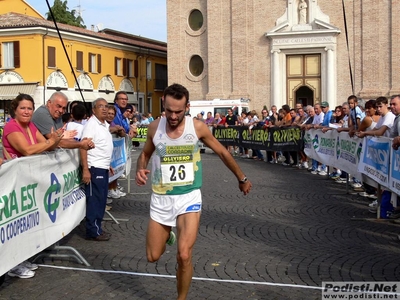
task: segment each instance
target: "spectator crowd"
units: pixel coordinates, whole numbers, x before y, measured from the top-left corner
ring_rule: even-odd
[[[380,137],[381,136],[393,138],[393,148],[397,149],[400,145],[400,126],[399,122],[400,108],[400,95],[395,95],[389,98],[380,97],[366,101],[358,99],[355,95],[351,95],[344,103],[333,108],[325,101],[305,106],[300,102],[293,108],[286,104],[279,109],[274,105],[269,109],[265,106],[258,112],[254,110],[235,115],[232,109],[228,109],[226,115],[207,113],[207,117],[204,121],[209,127],[230,126],[247,126],[250,134],[254,127],[267,129],[274,127],[298,127],[302,130],[319,129],[325,132],[332,130],[339,132],[347,132],[349,136],[362,138],[366,136]],[[376,184],[371,184],[363,174],[361,180],[357,180],[353,174],[348,174],[344,171],[330,166],[331,172],[329,173],[329,167],[313,159],[308,158],[303,149],[296,151],[285,151],[279,152],[254,149],[248,149],[240,147],[226,146],[232,155],[275,164],[307,170],[314,175],[327,176],[339,184],[346,183],[349,177],[352,192],[370,199],[369,208],[370,212],[376,213],[378,203],[377,199],[379,195],[384,199],[390,198],[390,192],[383,190],[381,195],[377,194]],[[400,207],[394,207],[389,203],[381,216],[393,219],[400,219]],[[195,117],[201,119],[202,115]]]
[[[118,92],[115,96],[114,104],[110,104],[103,98],[96,99],[92,104],[92,110],[88,112],[84,102],[74,101],[69,104],[66,95],[61,92],[55,92],[45,104],[41,106],[35,111],[35,103],[32,97],[26,94],[19,94],[11,103],[11,117],[5,125],[2,137],[3,153],[3,159],[0,159],[0,165],[4,162],[21,157],[38,154],[58,148],[79,149],[82,172],[82,181],[84,185],[86,197],[86,239],[94,241],[108,241],[111,235],[103,230],[101,224],[105,210],[111,208],[112,200],[126,196],[116,179],[109,183],[109,176],[114,174],[114,170],[110,167],[113,153],[113,137],[135,137],[137,133],[138,118],[142,124],[149,124],[153,119],[150,113],[138,115],[134,106],[128,104],[128,95],[124,92]],[[12,277],[27,278],[33,277],[38,266],[28,261],[24,261],[9,271],[8,275]]]
[[[82,180],[85,185],[87,206],[86,213],[86,239],[94,241],[108,241],[111,235],[103,230],[101,224],[105,209],[111,209],[113,200],[126,196],[117,180],[109,182],[109,175],[114,173],[110,165],[113,149],[112,137],[136,137],[138,126],[148,126],[154,119],[151,113],[138,113],[135,106],[129,104],[126,92],[116,92],[114,104],[108,104],[105,99],[99,98],[92,103],[92,111],[88,112],[84,102],[74,101],[68,105],[68,98],[61,92],[55,92],[46,103],[35,111],[34,101],[30,95],[21,94],[11,102],[11,116],[4,128],[2,137],[3,149],[3,158],[0,163],[23,156],[38,154],[58,148],[79,149],[82,167]],[[300,102],[293,108],[286,104],[279,108],[274,105],[269,109],[265,106],[259,111],[253,110],[236,114],[233,108],[227,110],[226,115],[219,113],[203,112],[194,117],[202,121],[212,129],[213,127],[246,126],[251,135],[253,128],[298,127],[302,130],[320,129],[324,132],[335,129],[339,132],[347,132],[350,137],[381,136],[393,138],[393,149],[400,147],[400,127],[399,123],[400,107],[400,95],[393,96],[389,99],[385,97],[359,102],[356,96],[351,95],[344,103],[333,108],[326,101],[305,106]],[[329,174],[328,166],[307,157],[303,149],[296,151],[265,151],[257,149],[247,149],[242,147],[226,146],[232,156],[307,170],[313,175],[328,176],[339,184],[347,183],[348,177],[355,194],[372,199],[368,209],[376,213],[378,196],[376,187],[364,178],[360,181],[353,176],[339,169],[331,169]],[[35,264],[25,261],[8,272],[11,277],[30,278],[35,275],[34,270],[39,267]],[[400,209],[392,206],[388,211],[387,217],[394,219],[400,218]]]

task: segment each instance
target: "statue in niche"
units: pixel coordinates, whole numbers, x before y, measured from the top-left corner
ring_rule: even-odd
[[[307,24],[307,2],[306,4],[305,0],[300,0],[299,7],[299,24]]]

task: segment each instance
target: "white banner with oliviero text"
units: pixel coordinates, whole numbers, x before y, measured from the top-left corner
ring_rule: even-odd
[[[72,231],[81,221],[85,217],[86,197],[81,185],[81,175],[78,150],[57,150],[57,151],[44,154],[18,158],[7,162],[0,166],[0,176],[1,180],[0,191],[0,276],[15,266],[57,242]]]

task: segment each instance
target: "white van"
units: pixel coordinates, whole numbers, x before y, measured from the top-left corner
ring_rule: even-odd
[[[217,112],[221,114],[226,116],[228,109],[232,109],[235,115],[240,115],[242,111],[246,112],[250,111],[249,104],[250,100],[242,98],[240,99],[232,99],[234,100],[226,99],[202,100],[190,100],[190,108],[189,113],[192,117],[196,117],[198,113],[202,113],[204,120],[207,118],[207,113],[211,111],[213,118]],[[201,144],[201,153],[204,153],[206,149],[204,145],[205,144]],[[209,128],[212,130],[212,127]]]
[[[240,115],[242,111],[246,111],[246,112],[250,111],[249,105],[250,99],[240,98],[242,99],[232,99],[234,100],[226,99],[202,100],[190,100],[190,110],[189,112],[192,117],[196,117],[198,113],[203,113],[205,120],[208,112],[212,112],[213,117],[217,112],[226,116],[228,109],[233,109],[234,114]]]

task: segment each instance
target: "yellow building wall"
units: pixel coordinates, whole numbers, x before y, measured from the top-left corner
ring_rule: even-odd
[[[83,67],[86,75],[89,76],[93,84],[93,90],[98,90],[101,79],[108,74],[114,84],[115,92],[119,91],[121,83],[124,79],[128,79],[132,84],[135,94],[139,92],[144,101],[142,112],[152,112],[155,117],[161,114],[160,97],[161,99],[163,90],[155,90],[156,74],[155,64],[167,65],[167,58],[124,50],[108,46],[106,42],[102,45],[91,43],[87,43],[66,38],[64,38],[64,42],[67,52],[72,64],[76,77],[83,73],[76,70],[77,62],[77,51],[83,51]],[[69,90],[74,89],[76,81],[61,43],[58,37],[47,33],[43,29],[43,33],[27,34],[0,36],[0,43],[18,41],[20,45],[20,67],[9,70],[17,73],[22,76],[24,82],[38,82],[39,86],[46,87],[46,83],[50,74],[57,70],[61,70],[67,81]],[[128,59],[133,61],[138,60],[138,78],[115,75],[115,57]],[[89,67],[89,53],[101,55],[101,73],[90,72]],[[48,46],[55,47],[56,51],[56,67],[48,67]],[[151,61],[151,78],[147,78],[147,61]],[[151,107],[148,107],[148,97],[151,97]],[[112,98],[114,94],[108,94]],[[40,99],[41,102],[46,99]]]
[[[5,14],[9,12],[13,12],[44,19],[44,17],[37,11],[27,2],[23,0],[0,0],[0,14]]]
[[[152,107],[147,109],[147,112],[152,112],[152,116],[155,118],[160,115],[161,115],[161,110],[160,99],[163,95],[163,90],[156,90],[156,64],[165,65],[167,65],[167,59],[165,58],[157,57],[153,56],[149,56],[146,60],[151,62],[151,75],[152,75],[151,79],[143,78],[146,82],[146,89],[147,91],[151,91],[152,95],[151,94],[152,102]],[[145,68],[142,74],[146,74],[146,70]],[[146,62],[144,66],[146,69]]]
[[[127,77],[115,75],[115,57],[128,59],[132,60],[136,60],[136,54],[108,47],[84,43],[76,41],[65,39],[64,42],[67,52],[72,64],[75,73],[77,77],[82,73],[76,69],[77,65],[77,51],[83,52],[83,68],[85,73],[89,76],[93,83],[93,89],[97,90],[101,78],[108,74],[110,74],[115,86],[115,89],[118,90],[120,83]],[[57,68],[51,68],[47,67],[47,47],[51,46],[56,48],[56,67],[62,70],[68,81],[68,87],[73,88],[75,84],[75,80],[63,48],[58,38],[46,37],[45,42],[45,46],[46,58],[45,62],[46,70],[45,77],[49,76]],[[89,53],[101,55],[101,73],[90,72],[89,67]],[[135,86],[135,78],[129,78],[133,85]]]
[[[115,57],[128,59],[133,61],[138,59],[138,78],[132,77],[128,78],[132,83],[135,93],[139,92],[144,95],[144,105],[143,112],[152,112],[155,117],[161,113],[160,99],[162,96],[162,90],[155,90],[155,84],[156,64],[168,65],[165,58],[149,55],[145,55],[129,51],[125,51],[120,49],[81,42],[69,39],[64,39],[64,43],[69,57],[73,66],[76,77],[83,73],[76,70],[77,62],[77,51],[83,51],[83,67],[85,72],[90,78],[93,84],[93,90],[98,90],[100,81],[105,76],[109,74],[114,84],[115,92],[119,91],[120,83],[128,77],[115,75]],[[49,75],[56,70],[60,70],[66,78],[68,83],[68,88],[73,89],[75,85],[75,80],[60,40],[55,36],[46,35],[44,34],[37,34],[0,36],[0,43],[16,41],[20,41],[20,67],[11,70],[20,74],[25,82],[39,82],[39,86],[44,86]],[[101,73],[93,73],[89,71],[89,53],[101,55]],[[56,67],[48,67],[48,46],[56,47]],[[151,78],[147,79],[147,61],[151,61]],[[151,107],[147,106],[147,99],[148,95],[152,98]]]
[[[93,82],[93,89],[97,90],[101,79],[108,73],[115,86],[115,91],[118,91],[121,82],[128,77],[120,75],[115,75],[115,57],[138,61],[138,77],[132,77],[128,78],[131,82],[136,93],[139,92],[145,94],[144,99],[145,107],[143,112],[147,112],[151,111],[155,116],[161,113],[160,99],[163,91],[155,91],[155,64],[167,65],[167,60],[164,58],[150,55],[146,56],[138,53],[102,46],[74,41],[66,39],[64,42],[73,67],[77,77],[82,73],[76,70],[77,62],[76,51],[83,51],[83,64],[84,70]],[[51,37],[46,37],[45,42],[45,64],[47,67],[47,46],[56,47],[56,64],[57,68],[61,69],[68,81],[68,87],[73,88],[75,84],[75,80],[72,73],[63,49],[58,39]],[[89,71],[89,53],[101,55],[101,74],[93,73]],[[152,71],[151,72],[152,78],[148,80],[146,72],[146,60],[151,62]],[[147,107],[147,96],[149,91],[151,91],[152,107]],[[46,67],[45,75],[46,79],[55,69]]]
[[[16,72],[20,74],[24,80],[24,82],[40,82],[41,86],[43,83],[43,71],[42,64],[43,60],[42,45],[42,36],[38,35],[16,35],[14,36],[0,36],[0,43],[9,42],[19,41],[20,45],[20,67],[10,70]]]

